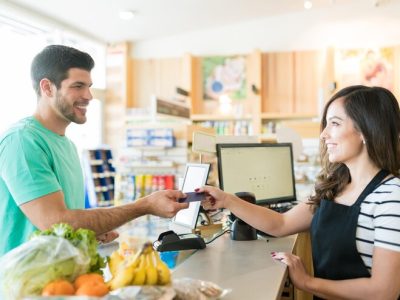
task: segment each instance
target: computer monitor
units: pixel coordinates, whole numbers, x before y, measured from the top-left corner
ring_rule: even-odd
[[[281,202],[291,202],[296,200],[292,147],[290,143],[256,143],[252,144],[217,144],[218,171],[220,188],[225,191],[230,193],[243,192],[251,192],[255,194],[256,200],[256,204],[264,205],[275,204]]]

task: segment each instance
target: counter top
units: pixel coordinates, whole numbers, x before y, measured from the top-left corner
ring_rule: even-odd
[[[232,289],[232,292],[227,295],[223,300],[254,299],[280,299],[282,290],[287,274],[287,269],[285,265],[271,258],[270,252],[275,251],[279,251],[292,252],[294,248],[297,237],[296,235],[280,238],[261,239],[252,241],[234,241],[230,239],[229,234],[225,234],[209,244],[205,249],[197,251],[186,260],[177,266],[173,272],[173,278],[189,277],[213,282],[225,289]]]

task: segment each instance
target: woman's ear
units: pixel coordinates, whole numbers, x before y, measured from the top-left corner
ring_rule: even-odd
[[[366,142],[365,138],[361,135],[360,136],[361,140],[364,145],[366,144]]]
[[[43,78],[39,83],[42,97],[44,95],[48,97],[52,97],[53,95],[53,86],[52,82],[48,79],[47,78]]]

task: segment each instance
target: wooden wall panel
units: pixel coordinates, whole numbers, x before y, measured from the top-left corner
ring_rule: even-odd
[[[393,91],[398,101],[400,101],[400,46],[396,46],[393,50],[394,54],[394,63],[393,61],[394,76],[393,81],[394,79],[394,91]]]
[[[322,85],[324,77],[321,68],[323,65],[323,53],[318,51],[301,51],[297,52],[294,52],[294,104],[295,102],[294,112],[301,114],[313,114],[317,115],[320,107],[318,106],[319,100],[323,95],[323,87]]]
[[[103,128],[104,132],[104,142],[109,145],[116,153],[124,141],[124,131],[119,129],[124,128],[125,112],[127,106],[132,104],[132,89],[126,85],[128,85],[128,80],[131,80],[132,72],[129,56],[130,44],[126,42],[122,42],[108,46],[107,51],[106,82],[106,89],[104,107],[104,124]]]
[[[157,86],[156,91],[156,95],[162,98],[170,100],[176,98],[176,87],[181,87],[183,82],[182,78],[183,74],[183,58],[166,58],[164,59],[159,59],[156,64],[156,82]]]
[[[185,80],[183,77],[185,71],[182,58],[166,58],[164,59],[134,59],[133,66],[133,81],[132,79],[134,106],[137,107],[148,107],[150,103],[152,95],[165,99],[170,100],[174,99],[176,95],[176,87],[185,85]]]
[[[247,72],[246,76],[247,80],[247,95],[246,108],[244,112],[246,114],[251,114],[253,118],[253,128],[254,132],[261,132],[261,113],[262,107],[261,102],[262,88],[262,53],[257,50],[247,56]]]
[[[156,79],[155,64],[155,60],[149,59],[144,60],[142,59],[134,59],[133,76],[133,97],[136,108],[144,108],[149,106],[150,100],[150,96],[155,92],[156,88]]]
[[[270,52],[272,53],[263,53],[262,60],[262,87],[263,85],[262,94],[262,112],[275,113],[294,113],[294,105],[293,101],[294,97],[294,54],[291,52],[284,52],[276,53]]]
[[[202,62],[200,57],[192,57],[191,60],[192,65],[191,76],[191,92],[192,110],[192,114],[200,114],[205,112],[203,96],[202,85],[202,77],[201,64]]]

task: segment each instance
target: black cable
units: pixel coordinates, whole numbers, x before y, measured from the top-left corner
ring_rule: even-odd
[[[226,233],[230,232],[229,233],[233,231],[231,229],[227,229],[218,235],[214,237],[210,240],[204,243],[207,244],[208,244],[212,242],[218,238]]]

